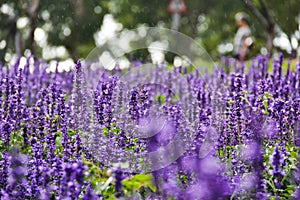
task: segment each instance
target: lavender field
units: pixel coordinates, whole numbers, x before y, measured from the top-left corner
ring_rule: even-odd
[[[290,64],[280,56],[269,59],[263,56],[258,56],[247,66],[230,58],[223,58],[221,64],[210,72],[204,73],[191,66],[174,67],[166,63],[151,66],[138,62],[132,62],[132,66],[126,70],[122,70],[117,67],[111,71],[79,61],[70,72],[49,72],[47,63],[31,57],[27,57],[27,64],[21,68],[18,60],[13,66],[0,66],[0,181],[0,199],[84,199],[185,199],[190,200],[201,199],[300,199],[300,164],[299,159],[300,141],[300,63]],[[226,69],[230,69],[230,73],[225,73]]]

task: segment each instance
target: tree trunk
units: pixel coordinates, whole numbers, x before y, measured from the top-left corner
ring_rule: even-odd
[[[275,33],[274,31],[270,31],[268,32],[267,41],[267,46],[268,56],[271,57],[272,55],[273,45],[273,41],[275,37]]]
[[[36,28],[37,28],[38,16],[38,11],[40,3],[40,0],[33,0],[32,4],[31,5],[27,10],[27,13],[29,17],[30,21],[30,29],[29,48],[32,54],[34,54],[36,53],[34,37],[34,33]]]
[[[270,57],[272,55],[273,45],[273,41],[275,37],[276,32],[275,27],[277,26],[272,12],[267,6],[264,0],[259,0],[259,1],[261,8],[260,10],[254,5],[252,0],[241,0],[243,1],[245,6],[257,17],[260,22],[265,28],[268,35],[267,37],[267,41],[266,46],[267,46],[268,54]]]
[[[78,59],[79,58],[76,46],[73,45],[69,43],[67,43],[63,46],[65,46],[74,62],[76,62]]]
[[[73,7],[73,9],[75,12],[74,20],[75,22],[72,29],[71,34],[68,39],[65,43],[64,45],[74,62],[75,62],[79,59],[79,55],[77,46],[78,42],[77,41],[80,36],[76,31],[76,30],[80,23],[77,23],[77,21],[83,20],[83,18],[85,10],[84,4],[84,0],[69,0]]]
[[[23,47],[23,43],[21,37],[21,35],[17,29],[15,36],[15,47],[17,56],[19,57],[23,55],[24,48]]]
[[[29,44],[29,48],[32,54],[35,55],[36,51],[35,47],[34,34],[36,27],[36,21],[34,19],[30,19],[30,31]]]

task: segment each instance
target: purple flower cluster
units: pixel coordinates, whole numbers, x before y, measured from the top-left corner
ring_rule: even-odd
[[[300,63],[285,69],[282,54],[278,58],[268,59],[262,56],[253,59],[249,67],[230,58],[222,58],[229,72],[217,66],[213,73],[200,74],[198,69],[192,69],[183,66],[170,68],[166,63],[145,70],[140,62],[124,72],[119,69],[108,71],[101,68],[93,69],[90,65],[79,62],[75,64],[73,72],[47,72],[47,64],[29,57],[24,68],[19,68],[19,59],[14,66],[0,68],[0,199],[99,199],[103,196],[109,198],[108,192],[113,191],[114,198],[128,198],[136,192],[145,199],[169,199],[262,199],[288,197],[299,194],[299,173],[300,123]],[[152,174],[155,191],[145,187],[140,187],[132,192],[124,182],[137,173],[145,173]],[[85,161],[92,163],[103,173],[109,168],[115,169],[107,180],[87,172],[92,169],[85,165]]]
[[[23,69],[19,67],[19,60],[15,65],[10,68],[1,67],[0,78],[1,76],[1,103],[0,140],[1,150],[0,169],[1,179],[0,183],[1,193],[1,199],[25,199],[32,198],[36,199],[67,198],[75,199],[86,192],[93,196],[93,192],[86,190],[88,183],[84,180],[86,167],[81,163],[83,158],[80,138],[77,132],[74,128],[72,104],[71,101],[66,101],[72,90],[71,86],[74,81],[78,84],[77,75],[73,81],[74,74],[69,72],[60,73],[56,72],[51,74],[46,72],[47,64],[39,61],[34,61],[31,56]],[[96,197],[93,199],[100,199]]]

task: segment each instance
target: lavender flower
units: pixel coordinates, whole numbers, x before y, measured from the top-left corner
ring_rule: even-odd
[[[115,196],[118,198],[122,196],[123,196],[124,193],[122,189],[123,186],[122,181],[125,177],[125,175],[124,175],[122,170],[119,168],[115,170],[114,169],[115,182],[116,180],[115,184],[116,194]]]
[[[275,179],[274,181],[275,185],[277,188],[281,188],[283,186],[281,182],[283,177],[284,177],[285,173],[283,169],[283,167],[285,164],[285,159],[283,155],[281,153],[278,144],[276,144],[276,146],[272,155],[271,160],[273,168],[273,170],[271,172]]]
[[[273,72],[269,73],[269,58],[262,56],[253,59],[249,67],[228,58],[222,58],[226,66],[225,73],[223,68],[216,68],[212,74],[205,73],[201,77],[198,69],[192,70],[184,66],[170,70],[167,63],[157,64],[153,70],[146,70],[149,84],[144,82],[141,62],[134,62],[136,66],[129,70],[125,78],[123,71],[118,67],[110,72],[100,69],[92,70],[90,64],[84,65],[78,60],[74,72],[48,72],[48,64],[33,57],[28,57],[24,69],[20,69],[20,58],[13,66],[0,68],[0,199],[100,199],[110,195],[126,199],[133,198],[126,195],[122,182],[126,176],[133,174],[132,165],[139,173],[142,166],[140,159],[145,157],[149,169],[158,169],[152,172],[157,190],[154,192],[145,186],[138,192],[146,199],[165,199],[169,198],[182,199],[223,199],[236,198],[267,199],[271,193],[278,198],[297,198],[299,181],[298,172],[295,168],[299,168],[299,155],[300,77],[300,64],[296,64],[296,71],[290,62],[286,74],[283,65],[283,54],[273,61]],[[96,180],[104,179],[113,176],[115,181],[110,183],[109,188],[115,188],[115,194],[108,194],[106,190],[92,191]],[[103,171],[117,162],[127,161],[133,158],[137,158],[129,168],[116,169],[111,176]],[[90,164],[92,174],[87,178],[85,161]],[[276,184],[273,188],[267,187],[266,182],[269,177]],[[145,133],[142,138],[137,137],[136,132]],[[268,160],[271,171],[265,165]],[[135,84],[133,88],[126,82]],[[147,154],[156,155],[148,158]],[[167,150],[157,154],[162,149]],[[295,196],[289,196],[293,191]]]

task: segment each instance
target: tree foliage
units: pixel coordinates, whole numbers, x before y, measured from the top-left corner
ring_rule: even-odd
[[[49,33],[48,42],[53,45],[61,45],[65,46],[73,58],[78,58],[78,56],[84,56],[86,52],[84,49],[94,46],[94,40],[93,35],[101,26],[103,18],[105,12],[96,13],[95,9],[98,5],[98,9],[103,9],[100,5],[98,0],[91,0],[87,1],[81,0],[74,1],[70,0],[62,0],[54,2],[49,0],[42,0],[40,12],[49,12],[50,17],[46,20],[39,22],[42,24],[47,23],[51,24],[52,29]],[[64,34],[65,29],[70,30],[70,34]]]
[[[116,20],[122,24],[123,28],[132,29],[142,25],[149,26],[159,26],[170,28],[172,19],[171,14],[167,12],[167,6],[170,0],[153,0],[149,1],[139,0],[62,0],[54,2],[50,0],[3,0],[1,5],[9,5],[13,10],[13,15],[9,15],[0,11],[0,26],[2,27],[0,33],[0,42],[5,39],[6,43],[6,48],[0,49],[0,60],[4,58],[5,52],[15,52],[19,55],[23,54],[25,49],[29,49],[38,56],[41,56],[42,48],[35,45],[34,36],[34,32],[36,28],[41,28],[47,32],[47,44],[54,46],[63,46],[67,49],[70,56],[74,59],[81,57],[85,57],[95,45],[94,35],[101,27],[105,14],[112,14]],[[222,1],[214,0],[207,1],[203,0],[185,0],[188,10],[187,12],[181,15],[181,26],[179,31],[195,39],[215,58],[219,56],[217,49],[218,45],[231,43],[237,28],[234,19],[234,15],[239,11],[243,11],[249,14],[251,19],[250,25],[253,33],[256,39],[253,54],[258,53],[262,47],[267,47],[269,51],[272,51],[274,38],[283,32],[287,35],[290,42],[294,36],[297,29],[297,16],[299,15],[300,5],[298,0],[289,0],[285,1],[279,0],[268,1],[262,0],[238,0],[240,1],[226,0]],[[17,22],[21,17],[29,19],[29,24],[27,28],[21,29],[17,27]]]

